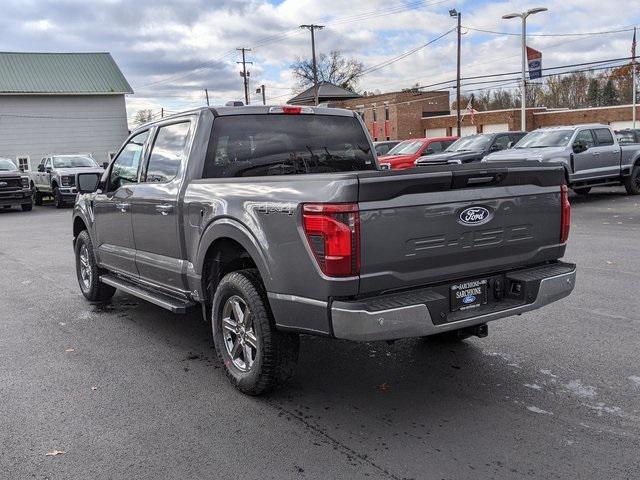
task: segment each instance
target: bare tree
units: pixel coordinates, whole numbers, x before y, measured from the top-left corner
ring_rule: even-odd
[[[139,126],[152,120],[152,110],[148,109],[143,109],[137,111],[131,123],[135,126]]]
[[[358,78],[364,69],[364,65],[355,58],[346,58],[340,51],[334,50],[327,54],[320,54],[317,59],[317,73],[319,82],[326,81],[350,90],[355,90],[357,87]],[[297,82],[297,86],[299,90],[303,90],[313,85],[313,65],[311,59],[304,59],[297,57],[295,61],[291,64],[291,70]]]

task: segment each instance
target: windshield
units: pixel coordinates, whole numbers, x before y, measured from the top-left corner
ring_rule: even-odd
[[[573,130],[538,130],[530,133],[523,137],[513,148],[517,149],[528,148],[562,147],[567,146],[574,132]]]
[[[53,162],[54,168],[73,168],[94,167],[98,166],[92,158],[84,156],[61,156],[59,157],[54,157]]]
[[[445,151],[448,152],[473,151],[483,150],[489,144],[490,140],[490,136],[480,135],[473,135],[465,137],[459,139],[449,146]]]
[[[388,152],[387,155],[411,155],[417,153],[420,149],[423,146],[424,142],[419,140],[407,140],[398,145],[393,149]]]
[[[1,159],[0,157],[0,171],[17,171],[17,167],[16,166],[11,160],[7,159]]]
[[[215,120],[213,131],[213,155],[207,156],[205,164],[204,178],[236,177],[320,173],[369,170],[376,170],[373,153],[364,131],[359,122],[353,117],[308,114],[296,115],[244,115],[220,117]]]

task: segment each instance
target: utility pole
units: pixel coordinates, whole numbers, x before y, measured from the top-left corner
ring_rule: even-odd
[[[250,72],[247,72],[246,67],[247,64],[253,64],[253,62],[247,62],[245,56],[245,52],[251,51],[251,49],[246,48],[242,48],[235,49],[242,52],[242,62],[235,62],[238,64],[242,63],[243,69],[240,73],[240,76],[243,77],[244,83],[245,104],[249,106],[249,92],[248,77],[250,76]]]
[[[462,13],[457,11],[455,8],[449,11],[450,16],[457,17],[457,67],[456,90],[457,132],[457,136],[461,137],[461,94],[460,90],[461,86],[461,21]]]
[[[207,106],[210,106],[209,100],[208,89],[205,88],[205,93]]]
[[[316,61],[315,42],[315,38],[314,31],[323,29],[325,27],[322,25],[308,24],[306,25],[300,25],[300,28],[305,28],[310,30],[311,34],[312,54],[312,58],[314,86],[314,104],[317,106],[319,102],[318,93],[317,65]]]
[[[549,10],[546,8],[540,7],[538,8],[533,8],[521,13],[512,13],[502,16],[503,19],[521,18],[522,27],[521,40],[522,57],[521,61],[522,65],[521,102],[521,120],[520,131],[526,131],[526,73],[527,65],[526,42],[526,21],[528,16]]]

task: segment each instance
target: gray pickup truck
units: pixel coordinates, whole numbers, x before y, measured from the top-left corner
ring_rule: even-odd
[[[598,124],[585,124],[585,125],[550,127],[536,130],[526,135],[511,149],[490,154],[483,159],[484,162],[497,162],[518,160],[535,160],[541,162],[556,162],[564,165],[567,184],[578,194],[588,194],[593,186],[624,185],[628,195],[640,195],[640,145],[634,144],[620,145],[614,133],[609,126]]]
[[[68,203],[74,202],[77,192],[75,182],[77,173],[86,172],[101,174],[104,170],[89,155],[51,155],[42,158],[35,172],[30,172],[31,187],[34,192],[35,205],[42,205],[43,198],[47,196],[53,197],[56,208],[62,208]]]
[[[300,333],[360,341],[387,340],[438,335],[460,338],[472,335],[485,336],[489,321],[533,310],[569,295],[575,285],[576,265],[558,261],[564,255],[569,228],[570,210],[562,167],[521,162],[498,165],[442,165],[405,172],[380,171],[371,141],[359,116],[351,111],[318,107],[270,106],[202,108],[145,125],[134,131],[101,177],[86,173],[77,174],[79,194],[73,213],[73,233],[77,276],[82,293],[89,301],[107,301],[118,289],[178,313],[200,304],[206,321],[211,322],[216,351],[231,382],[244,393],[258,394],[291,377],[298,354]]]

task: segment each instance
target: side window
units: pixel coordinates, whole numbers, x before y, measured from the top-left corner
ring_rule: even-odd
[[[518,141],[524,137],[524,134],[513,134],[509,136],[513,146],[514,145],[518,142]]]
[[[506,149],[508,145],[511,140],[509,136],[510,135],[498,135],[494,141],[493,146],[494,149],[498,150],[502,150]]]
[[[599,146],[613,145],[613,137],[609,129],[602,128],[598,128],[594,130]]]
[[[151,151],[144,181],[152,183],[166,183],[175,178],[179,170],[181,164],[186,154],[185,150],[188,142],[190,122],[183,122],[160,127]]]
[[[51,158],[47,158],[45,162],[45,168],[51,167]]]
[[[445,147],[443,146],[443,142],[433,142],[429,144],[428,149],[429,149],[434,153],[438,153],[442,152]]]
[[[137,182],[137,175],[144,144],[149,134],[149,131],[145,131],[132,138],[124,147],[114,162],[110,173],[107,191],[112,192],[124,185]]]
[[[587,148],[592,148],[595,144],[593,136],[591,130],[581,130],[576,136],[574,143],[582,142]]]

